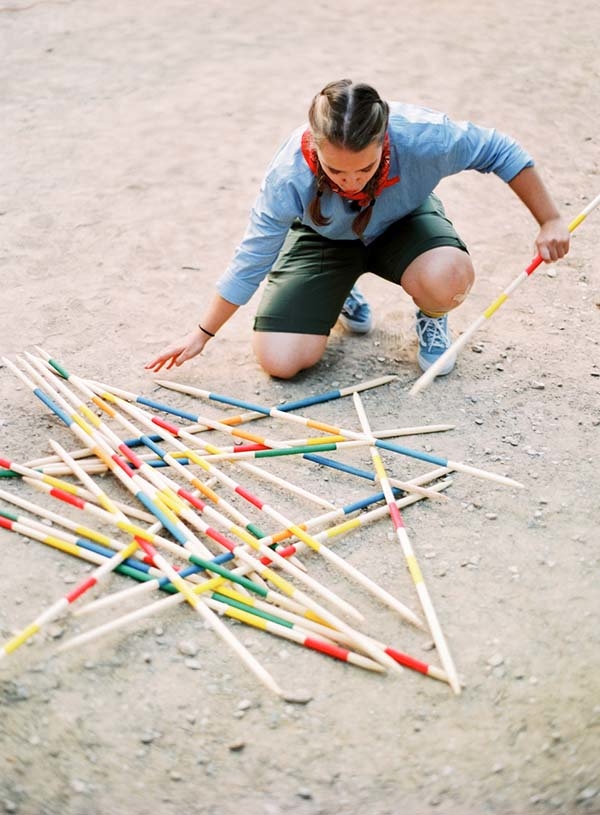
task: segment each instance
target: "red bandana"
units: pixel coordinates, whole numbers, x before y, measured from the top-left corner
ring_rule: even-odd
[[[325,181],[332,191],[347,199],[355,200],[361,208],[373,204],[377,196],[386,188],[399,182],[400,176],[388,178],[390,162],[390,155],[389,136],[386,132],[383,144],[382,155],[378,169],[374,177],[374,186],[371,194],[361,191],[351,194],[343,191],[325,174]],[[319,173],[319,163],[311,132],[308,128],[302,135],[301,144],[302,154],[307,164],[315,176]]]

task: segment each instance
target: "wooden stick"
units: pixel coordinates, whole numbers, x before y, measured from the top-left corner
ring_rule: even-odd
[[[268,408],[231,397],[218,397],[223,401],[243,407],[247,407],[267,415],[304,425],[332,435],[340,435],[352,440],[360,440],[384,449],[424,461],[437,466],[447,467],[458,472],[462,472],[496,482],[503,485],[516,488],[524,488],[523,484],[507,477],[462,463],[443,458],[423,451],[414,450],[400,445],[394,444],[383,439],[377,439],[373,436],[310,419],[300,415],[290,413],[273,408]],[[113,395],[118,396],[126,400],[135,401],[160,410],[164,410],[192,421],[196,421],[197,417],[189,412],[168,408],[152,400],[147,399],[117,388],[112,388]],[[106,386],[88,380],[88,384],[95,390],[100,389],[102,397],[106,398]],[[206,398],[215,398],[214,394],[198,389],[198,393],[206,395]]]
[[[61,613],[86,592],[98,583],[118,566],[138,548],[138,544],[134,541],[100,565],[87,577],[72,590],[50,606],[43,612],[30,624],[0,647],[0,660],[14,651],[36,634],[47,624],[58,617]]]
[[[390,516],[400,543],[424,613],[450,685],[455,694],[460,694],[461,690],[460,682],[453,661],[420,569],[402,519],[401,514],[394,501],[393,495],[381,457],[375,447],[370,447],[374,465],[379,475],[379,480],[386,497]],[[369,422],[359,394],[354,394],[353,398],[363,431],[370,434]]]
[[[385,670],[379,663],[360,655],[331,645],[328,641],[309,636],[307,632],[293,631],[283,620],[272,614],[268,620],[254,613],[251,606],[246,606],[247,610],[240,609],[213,598],[203,597],[204,604],[223,615],[228,616],[236,620],[313,649],[354,665],[374,671],[381,672]],[[63,643],[58,647],[57,652],[61,653],[81,646],[113,632],[132,622],[151,616],[179,603],[184,598],[174,595],[170,597],[160,600],[124,615],[114,620],[94,628]],[[207,584],[201,584],[195,591],[202,591]]]
[[[419,378],[410,389],[409,394],[414,395],[429,385],[438,374],[449,358],[462,349],[474,334],[504,303],[519,286],[532,275],[535,270],[542,262],[542,256],[537,254],[526,269],[522,271],[490,306],[469,326],[463,332],[450,346]],[[585,219],[591,211],[600,204],[600,193],[581,212],[568,226],[570,232],[574,231]]]
[[[455,425],[445,424],[427,425],[392,428],[373,432],[374,437],[382,439],[411,435],[418,435],[431,433],[444,432],[455,429]],[[57,457],[52,454],[35,459],[29,460],[24,464],[34,468],[45,468],[55,464],[60,467]],[[71,456],[77,460],[91,457],[91,451],[88,447],[69,451]],[[210,430],[206,426],[196,423],[186,425],[187,432],[193,433]],[[98,468],[97,472],[103,472],[107,469],[99,460],[95,459],[82,466]],[[129,446],[138,446],[142,444],[139,438],[135,438],[124,441]],[[61,471],[43,470],[55,475],[63,474],[61,466]],[[151,437],[153,441],[157,441],[161,438],[157,434]],[[140,458],[149,458],[151,454],[141,454]],[[286,442],[291,445],[298,443],[294,440]],[[264,414],[256,414],[259,418],[264,418]],[[222,417],[220,422],[227,423]]]
[[[334,390],[318,395],[306,397],[279,405],[280,410],[289,411],[332,400],[386,384],[399,378],[395,375],[385,375],[378,378],[361,383]],[[154,380],[163,387],[190,395],[196,396],[200,395],[195,387],[168,380]],[[252,412],[243,417],[230,417],[228,421],[232,424],[245,422],[255,419],[264,418],[264,414],[260,412]],[[211,394],[208,398],[220,402],[224,401],[216,394]],[[104,389],[110,390],[110,387]]]

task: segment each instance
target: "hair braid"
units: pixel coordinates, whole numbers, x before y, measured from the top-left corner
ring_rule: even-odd
[[[314,223],[320,226],[324,226],[330,223],[330,219],[323,215],[321,211],[321,201],[324,191],[327,187],[327,177],[321,167],[319,161],[318,165],[317,186],[316,194],[309,206],[309,214]]]

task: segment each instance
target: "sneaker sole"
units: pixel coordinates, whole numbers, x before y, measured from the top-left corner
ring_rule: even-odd
[[[449,359],[445,366],[437,372],[437,375],[442,376],[449,374],[454,370],[456,363],[456,357],[454,357]],[[434,364],[435,360],[428,360],[418,354],[417,360],[420,368],[424,373],[426,371]]]

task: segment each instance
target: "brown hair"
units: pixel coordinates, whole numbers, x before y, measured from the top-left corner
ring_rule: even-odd
[[[317,147],[325,140],[335,146],[355,152],[359,152],[375,142],[383,144],[389,117],[389,106],[370,85],[363,83],[355,83],[347,78],[327,84],[313,99],[308,114],[311,132],[314,142]],[[320,201],[324,190],[328,185],[328,179],[317,158],[317,191],[315,197],[309,206],[309,214],[315,225],[324,226],[331,221],[321,213]],[[371,195],[371,203],[360,211],[353,223],[353,230],[360,238],[369,221],[375,200],[373,193],[376,185],[378,172],[366,184],[365,193]]]

